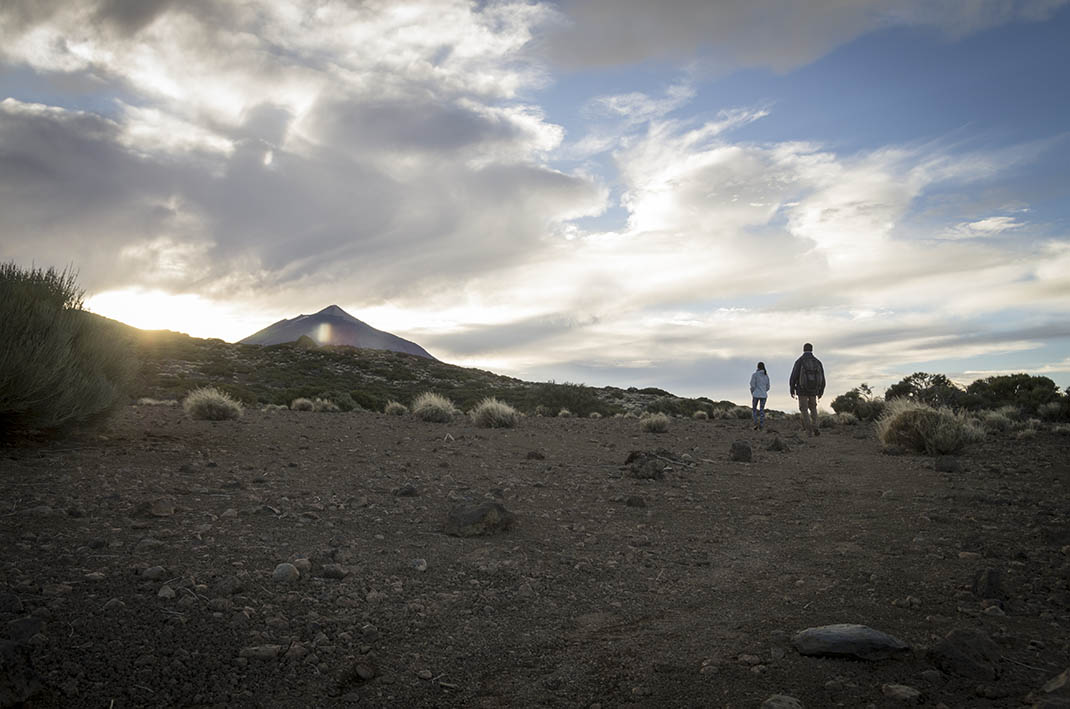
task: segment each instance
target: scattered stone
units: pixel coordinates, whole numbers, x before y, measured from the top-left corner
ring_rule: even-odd
[[[957,473],[961,471],[961,466],[959,460],[955,456],[945,455],[936,458],[934,462],[934,468],[936,472]]]
[[[739,662],[743,664],[751,666],[755,666],[761,664],[762,660],[758,656],[751,654],[743,654],[738,657]]]
[[[964,560],[978,560],[982,558],[982,554],[977,552],[965,551],[960,551],[958,554],[958,558]]]
[[[416,571],[421,572],[426,572],[428,568],[428,564],[426,560],[421,558],[413,560],[412,566]]]
[[[112,612],[120,610],[125,608],[126,604],[121,600],[117,598],[112,598],[106,602],[103,607],[104,611]]]
[[[17,642],[25,642],[35,635],[43,631],[44,626],[44,622],[41,618],[34,616],[27,616],[9,621],[6,625],[6,637],[11,640]]]
[[[300,558],[293,560],[292,564],[296,567],[301,574],[306,575],[310,573],[312,568],[312,562],[307,558]]]
[[[227,519],[231,519],[236,518],[240,515],[237,510],[233,508],[227,508],[220,514],[220,518]]]
[[[30,647],[8,640],[0,640],[0,707],[10,707],[21,706],[40,691],[42,687],[38,676],[32,664]]]
[[[541,452],[537,450],[531,450],[526,454],[526,458],[530,460],[545,460],[545,455]]]
[[[1045,683],[1041,689],[1032,693],[1027,697],[1027,701],[1032,701],[1034,709],[1053,709],[1070,707],[1070,667],[1058,675]]]
[[[640,496],[632,495],[634,496],[628,496],[625,501],[626,506],[630,507],[641,508],[646,508],[647,504],[644,497]]]
[[[774,436],[772,440],[767,443],[766,448],[767,450],[777,452],[789,452],[790,448],[786,442],[778,436]]]
[[[157,594],[158,597],[165,600],[170,600],[176,598],[176,592],[171,586],[167,585],[163,585],[160,589]]]
[[[418,490],[413,484],[406,484],[394,490],[394,495],[400,497],[414,497],[420,495]]]
[[[83,578],[88,581],[101,581],[105,579],[106,575],[101,572],[90,572],[85,574]]]
[[[921,692],[914,688],[906,685],[896,684],[884,684],[881,688],[882,694],[887,697],[894,700],[910,703],[919,703],[921,698]]]
[[[276,658],[282,649],[280,645],[270,645],[253,646],[242,648],[239,653],[239,657],[263,660],[272,659]]]
[[[487,502],[476,506],[460,504],[454,507],[449,511],[445,527],[446,534],[462,537],[489,535],[507,531],[515,522],[515,515],[504,508],[500,503]]]
[[[0,593],[0,613],[5,613],[16,614],[22,612],[23,605],[19,597],[12,593]]]
[[[164,567],[156,565],[158,566],[153,566],[146,569],[141,572],[141,577],[146,580],[153,581],[158,581],[163,579],[167,576],[167,572]]]
[[[40,505],[24,510],[24,513],[31,516],[50,516],[54,514],[53,508],[47,505]]]
[[[297,567],[293,564],[284,562],[277,565],[273,572],[272,576],[274,581],[283,583],[287,583],[295,581],[299,579],[301,574]]]
[[[422,680],[429,680],[433,678],[433,674],[430,670],[424,669],[417,672],[417,677]]]
[[[169,498],[161,498],[152,502],[148,512],[151,516],[160,518],[173,516],[175,512],[175,504],[173,499]]]
[[[984,599],[1006,599],[1006,592],[1002,582],[1002,574],[1001,570],[993,568],[985,568],[975,572],[972,585],[972,591],[975,596]]]
[[[930,684],[936,684],[944,682],[944,674],[938,670],[930,669],[920,673],[920,677]]]
[[[774,694],[765,700],[761,705],[761,709],[804,709],[804,705],[797,699],[788,695]]]
[[[824,626],[809,628],[796,633],[791,642],[800,654],[811,656],[825,656],[854,658],[871,661],[883,660],[910,650],[910,646],[895,637],[863,625],[855,624],[835,624]]]
[[[325,564],[320,574],[322,578],[339,580],[344,579],[349,572],[342,564]]]
[[[978,629],[959,628],[951,631],[937,644],[928,651],[928,658],[933,665],[944,672],[964,677],[985,680],[995,680],[999,674],[1000,649],[992,639],[982,631]]]
[[[151,537],[145,537],[138,541],[134,550],[136,552],[142,552],[154,550],[159,548],[165,546],[164,542]]]
[[[217,596],[228,596],[236,594],[244,590],[245,586],[243,581],[235,575],[228,575],[219,580],[216,584],[214,589]]]
[[[741,440],[732,442],[729,453],[729,460],[737,462],[751,462],[752,458],[752,449],[749,443]]]

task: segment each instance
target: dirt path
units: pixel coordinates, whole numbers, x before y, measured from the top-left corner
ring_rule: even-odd
[[[484,430],[462,421],[439,425],[374,414],[249,413],[239,422],[200,423],[164,407],[130,407],[100,435],[44,447],[0,450],[0,534],[5,550],[0,577],[0,621],[29,645],[42,685],[31,706],[339,706],[756,707],[772,693],[790,694],[809,707],[901,706],[881,693],[884,684],[905,684],[922,691],[922,705],[1012,707],[1070,663],[1070,439],[1045,433],[1027,441],[996,439],[960,459],[961,472],[937,473],[930,458],[885,456],[860,427],[827,428],[817,440],[798,439],[781,423],[787,453],[764,450],[775,432],[757,434],[745,422],[676,420],[665,434],[640,433],[636,420],[524,419],[516,430]],[[860,622],[896,636],[915,648],[908,658],[872,663],[802,657],[789,641],[803,627]],[[981,628],[1001,646],[1000,677],[990,682],[935,672],[924,651],[959,627]],[[516,527],[496,537],[458,538],[442,534],[446,511],[458,502],[496,500],[518,516]],[[656,449],[677,460],[662,480],[636,480],[623,465],[629,451]],[[974,573],[985,568],[999,569],[1007,591],[997,615],[970,591]],[[310,571],[289,584],[272,579],[278,563],[309,558]],[[738,438],[754,444],[753,463],[730,462],[727,449]],[[331,564],[343,566],[344,579],[322,577]],[[416,496],[395,494],[411,484]]]

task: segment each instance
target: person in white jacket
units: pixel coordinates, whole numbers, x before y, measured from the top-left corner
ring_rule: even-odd
[[[762,430],[764,426],[765,407],[770,387],[770,380],[765,368],[764,362],[758,362],[756,371],[752,375],[750,381],[750,390],[752,397],[752,415],[754,423],[754,430]]]

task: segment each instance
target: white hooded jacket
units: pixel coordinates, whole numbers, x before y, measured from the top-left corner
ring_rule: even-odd
[[[770,381],[767,373],[761,370],[756,370],[752,375],[750,382],[750,390],[753,398],[767,398],[770,385]]]

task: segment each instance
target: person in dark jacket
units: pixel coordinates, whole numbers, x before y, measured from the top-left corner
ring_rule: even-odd
[[[789,392],[793,399],[798,397],[800,412],[803,426],[807,431],[807,436],[819,436],[817,412],[817,402],[823,395],[826,382],[822,363],[813,354],[813,345],[807,342],[803,347],[803,355],[794,363],[789,382]]]

